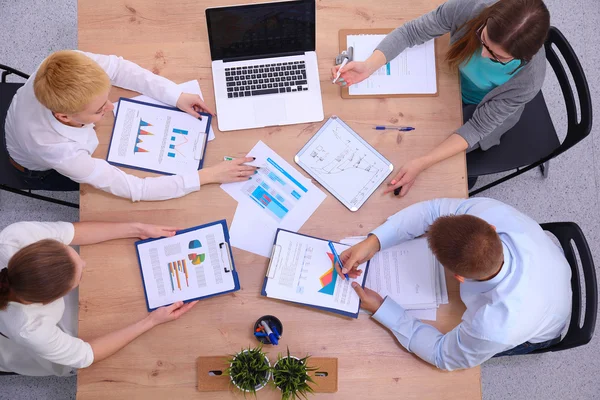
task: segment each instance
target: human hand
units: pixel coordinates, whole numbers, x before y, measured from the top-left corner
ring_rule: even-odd
[[[216,165],[211,167],[205,168],[199,171],[201,185],[209,183],[222,183],[239,182],[248,180],[250,176],[254,175],[259,167],[243,165],[245,163],[254,161],[255,157],[243,157],[228,161],[223,161]]]
[[[141,239],[155,238],[164,237],[171,237],[175,235],[178,229],[174,227],[155,225],[150,224],[138,223],[137,226],[137,236]]]
[[[342,71],[340,77],[336,82],[337,85],[342,86],[350,85],[361,82],[370,76],[372,72],[366,62],[359,62],[351,61],[344,66],[341,70]],[[332,81],[336,78],[338,70],[340,70],[341,64],[336,66],[332,67],[331,71],[332,75],[331,77]]]
[[[199,113],[199,112],[203,112],[208,113],[214,116],[214,112],[208,108],[208,107],[200,97],[200,96],[196,94],[186,93],[182,93],[177,101],[176,106],[181,110],[193,116],[193,117],[203,119]]]
[[[161,307],[151,312],[148,317],[149,317],[154,327],[155,326],[178,319],[182,315],[188,311],[198,303],[198,300],[185,304],[181,300],[169,306]]]
[[[363,289],[357,282],[353,282],[352,286],[361,300],[361,308],[374,314],[380,307],[383,303],[384,299],[376,292],[370,289],[366,288]]]
[[[378,239],[375,235],[371,235],[361,242],[347,249],[340,254],[340,259],[344,267],[343,269],[340,269],[338,263],[335,264],[337,273],[343,278],[346,272],[351,279],[356,278],[362,274],[362,270],[357,269],[359,265],[371,259],[376,252],[380,250],[380,244]]]
[[[384,193],[389,193],[393,191],[397,188],[401,187],[400,195],[401,197],[405,196],[413,185],[417,177],[425,168],[424,163],[419,159],[415,159],[404,164],[392,180],[389,182],[387,187],[384,191]]]

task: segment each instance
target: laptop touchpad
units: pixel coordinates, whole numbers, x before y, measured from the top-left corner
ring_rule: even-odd
[[[253,101],[256,123],[261,126],[270,126],[274,125],[285,124],[287,119],[285,101],[280,98],[278,99],[262,99]]]

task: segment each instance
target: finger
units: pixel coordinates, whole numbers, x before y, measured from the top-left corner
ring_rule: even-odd
[[[387,187],[384,189],[384,193],[389,193],[393,191],[397,188],[403,185],[402,180],[406,174],[404,171],[400,171],[393,180],[389,182]]]
[[[343,274],[341,267],[340,269],[339,263],[335,262],[334,264],[334,268],[338,275],[343,279],[345,279],[345,277],[344,272]]]
[[[256,158],[254,157],[240,157],[242,158],[237,158],[232,161],[238,165],[239,165],[256,160]]]
[[[259,167],[254,166],[250,166],[242,165],[238,167],[238,171],[254,171],[258,169]]]
[[[348,276],[353,279],[360,277],[361,273],[362,275],[362,270],[354,269],[352,269],[352,270],[348,272]]]
[[[332,79],[336,79],[335,78],[337,74],[338,69],[339,71],[339,66],[335,66],[331,68]]]
[[[359,296],[360,300],[365,301],[367,297],[367,296],[361,285],[356,282],[353,282],[352,285],[353,288],[357,294]]]
[[[402,197],[406,195],[409,191],[410,189],[413,185],[415,181],[413,179],[413,181],[408,183],[403,186],[400,192],[400,197]]]
[[[350,258],[352,254],[352,248],[349,248],[345,250],[340,254],[340,259],[342,263],[343,264],[345,265]]]
[[[189,114],[195,118],[201,118],[200,114],[195,111],[192,107],[188,107],[190,108],[185,108],[185,111]]]
[[[166,307],[166,309],[170,315],[172,313],[179,308],[184,304],[182,301],[178,301]]]
[[[184,305],[178,309],[173,313],[174,318],[176,319],[187,312],[192,308],[198,303],[198,300],[196,300],[196,301],[188,303]]]
[[[236,175],[239,177],[246,177],[254,175],[256,171],[236,171]]]
[[[359,260],[356,258],[358,257],[350,257],[349,261],[344,264],[344,268],[342,269],[342,273],[348,273],[360,265]]]

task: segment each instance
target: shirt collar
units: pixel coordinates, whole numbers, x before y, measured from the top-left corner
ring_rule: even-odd
[[[467,290],[472,293],[484,293],[494,289],[504,278],[508,275],[512,268],[512,256],[508,248],[502,243],[504,260],[502,267],[496,276],[489,280],[483,281],[478,281],[469,279],[465,279],[465,282],[462,284],[465,290]]]
[[[90,127],[93,128],[95,124],[86,124],[81,127],[74,127],[66,125],[57,120],[50,109],[45,109],[46,113],[46,117],[53,128],[57,133],[66,138],[84,145],[87,141],[87,137],[85,134],[85,130]]]

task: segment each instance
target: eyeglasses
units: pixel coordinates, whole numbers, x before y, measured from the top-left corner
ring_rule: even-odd
[[[482,31],[486,24],[483,24],[476,32],[476,34],[480,42],[485,49],[489,52],[491,56],[491,60],[494,62],[499,63],[502,65],[506,65],[510,62],[514,60],[514,58],[510,59],[512,60],[504,61],[504,62],[500,60],[499,59],[489,47],[484,42],[482,38]]]

